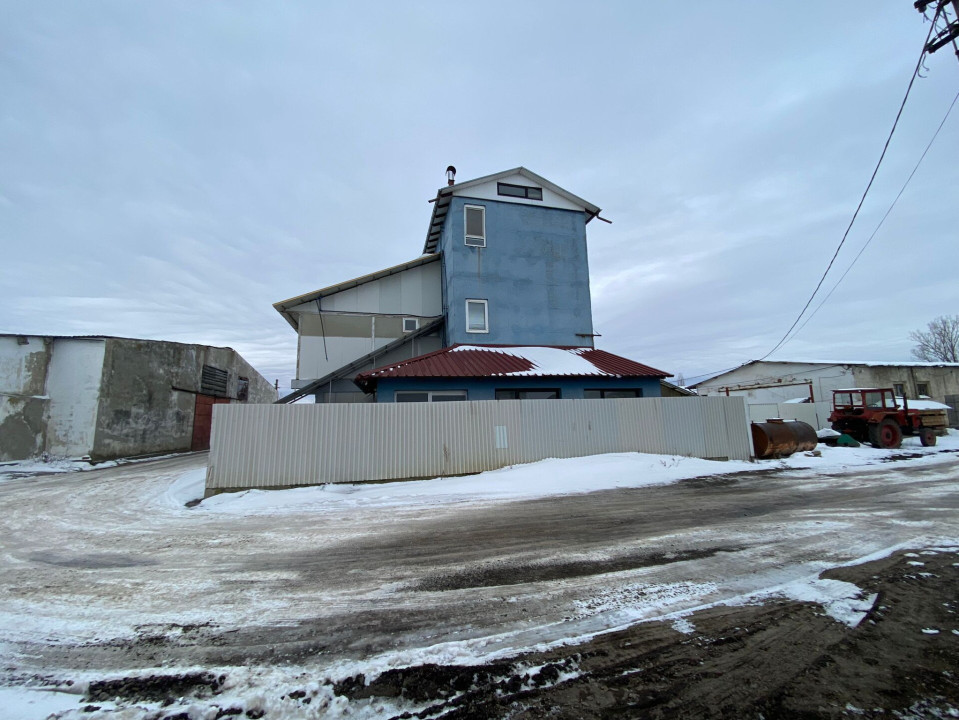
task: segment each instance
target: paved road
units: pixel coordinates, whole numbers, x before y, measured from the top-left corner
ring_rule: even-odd
[[[959,537],[959,458],[944,452],[935,463],[914,461],[825,476],[808,471],[766,471],[683,481],[672,485],[516,502],[414,506],[235,517],[175,505],[164,493],[181,474],[204,466],[203,454],[75,474],[22,479],[0,484],[0,657],[13,675],[29,672],[118,671],[168,664],[230,665],[264,661],[328,663],[393,652],[415,659],[418,648],[473,639],[476,652],[490,652],[575,636],[772,587],[897,544],[909,544],[922,537]]]

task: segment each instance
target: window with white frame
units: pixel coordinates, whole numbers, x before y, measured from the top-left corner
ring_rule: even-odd
[[[403,333],[415,332],[418,328],[418,318],[403,318]]]
[[[485,216],[485,206],[464,205],[465,221],[465,243],[467,246],[480,247],[486,247]]]
[[[488,301],[484,299],[466,299],[466,319],[467,317],[466,331],[470,333],[489,333],[488,318]]]
[[[445,391],[395,391],[394,399],[396,403],[407,402],[442,402],[463,401],[467,400],[467,390],[447,390]]]

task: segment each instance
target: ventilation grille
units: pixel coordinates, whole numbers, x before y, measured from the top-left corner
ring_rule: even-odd
[[[215,396],[225,397],[227,393],[228,372],[205,364],[202,368],[200,393]]]

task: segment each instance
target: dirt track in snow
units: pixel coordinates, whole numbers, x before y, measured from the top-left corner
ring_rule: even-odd
[[[959,464],[945,453],[940,464],[882,466],[824,477],[808,471],[746,473],[684,481],[672,485],[513,502],[231,517],[165,504],[162,492],[180,473],[206,462],[200,455],[70,475],[27,479],[1,484],[0,620],[9,652],[3,663],[7,679],[13,681],[38,674],[60,679],[80,671],[109,675],[162,665],[226,667],[249,664],[327,665],[337,660],[361,660],[385,652],[411,652],[439,643],[484,638],[483,652],[503,651],[576,636],[642,619],[636,608],[649,607],[649,617],[725,600],[800,577],[918,537],[959,537]],[[712,610],[717,622],[746,623],[722,610]]]

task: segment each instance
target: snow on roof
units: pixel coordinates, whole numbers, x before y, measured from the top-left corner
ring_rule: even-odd
[[[357,375],[356,382],[362,386],[385,378],[432,377],[557,377],[563,376],[632,377],[666,378],[668,373],[601,350],[581,347],[468,345],[455,345],[444,349],[362,373]]]
[[[948,405],[931,400],[915,399],[908,399],[907,401],[910,409],[922,410],[949,410],[953,408]],[[902,397],[896,397],[896,402],[900,405],[904,405],[904,401]]]
[[[466,345],[461,345],[451,348],[451,352],[467,352],[472,351],[493,352],[528,361],[532,367],[528,369],[499,373],[505,376],[528,376],[607,375],[611,374],[601,370],[578,351],[545,346],[513,347],[490,347]]]
[[[835,360],[831,361],[817,360],[763,360],[754,362],[759,363],[766,363],[831,366],[840,366],[847,365],[881,367],[959,367],[959,363],[915,361],[906,360],[900,361],[867,361]]]

